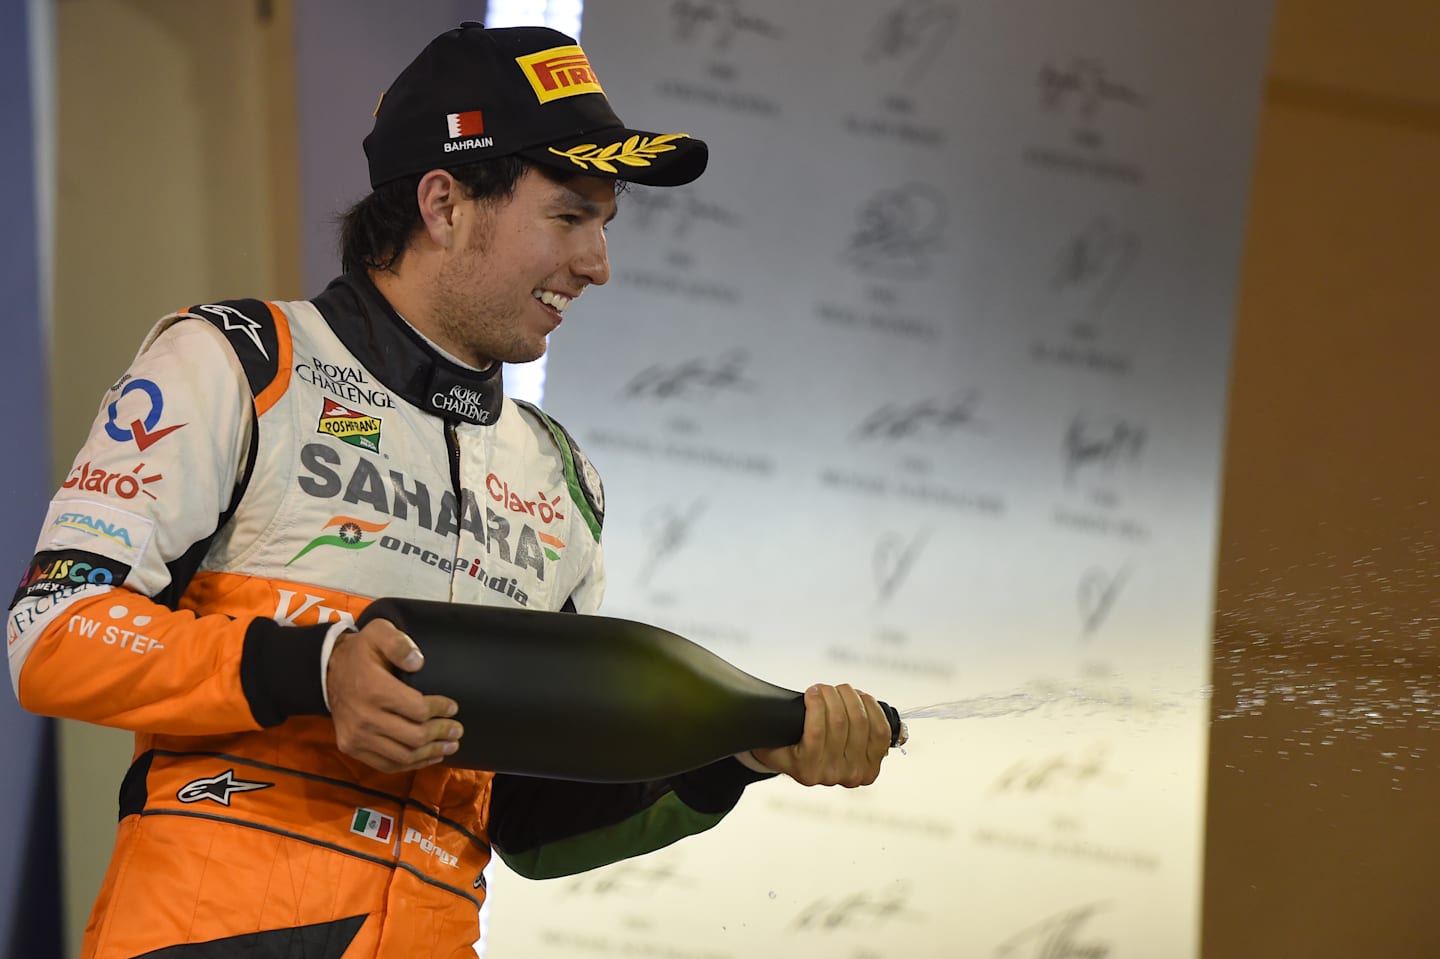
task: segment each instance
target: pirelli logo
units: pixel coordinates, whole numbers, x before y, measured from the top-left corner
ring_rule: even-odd
[[[515,58],[541,103],[575,95],[604,92],[594,74],[586,55],[578,45],[567,45]]]

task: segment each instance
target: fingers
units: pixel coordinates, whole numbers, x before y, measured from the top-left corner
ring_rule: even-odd
[[[879,775],[879,757],[873,754],[872,729],[873,717],[878,715],[883,721],[883,713],[871,696],[867,705],[866,696],[848,684],[842,684],[834,689],[842,708],[845,733],[843,745],[833,759],[830,772],[835,783],[849,787],[868,785]],[[832,730],[837,722],[832,719]]]
[[[366,625],[364,631],[371,633],[376,646],[389,663],[408,672],[416,672],[423,666],[424,660],[422,652],[410,637],[389,621],[377,619]]]
[[[806,785],[842,785],[846,788],[872,784],[879,775],[881,763],[888,751],[890,739],[889,723],[875,698],[846,684],[837,686],[815,685],[805,693],[806,717],[801,741],[794,746],[772,751],[754,751],[762,762]]]
[[[423,695],[394,674],[394,667],[413,672],[423,666],[423,657],[408,636],[386,621],[376,620],[338,642],[332,652],[327,679],[332,717],[335,724],[337,745],[342,752],[384,772],[408,771],[437,763],[454,752],[464,728],[453,719],[459,706],[448,697]]]
[[[870,778],[864,781],[862,785],[868,785],[878,777],[880,765],[889,751],[892,738],[892,732],[888,718],[877,699],[868,693],[859,692],[859,697],[864,707],[864,715],[868,730],[865,752],[866,767],[870,772]]]
[[[823,749],[818,756],[818,781],[825,784],[842,784],[846,778],[846,766],[847,750],[851,748],[852,705],[847,700],[854,698],[854,691],[846,684],[838,687],[822,685],[818,689],[823,704],[825,736]]]
[[[867,693],[860,693],[860,699],[865,705],[865,718],[870,724],[870,737],[865,748],[865,756],[876,761],[883,759],[890,750],[890,741],[894,736],[894,731],[890,729],[890,720],[877,698]]]
[[[362,761],[383,772],[397,772],[418,769],[441,762],[458,748],[458,741],[464,731],[462,725],[452,720],[438,719],[419,724],[408,722],[388,713],[373,713],[360,717],[343,728],[337,723],[337,744],[344,753]]]

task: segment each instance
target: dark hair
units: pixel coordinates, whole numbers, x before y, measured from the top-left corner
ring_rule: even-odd
[[[418,184],[423,175],[417,174],[382,184],[347,210],[340,219],[340,251],[343,271],[347,273],[367,270],[390,271],[402,256],[421,223],[417,197]],[[517,184],[527,169],[536,168],[531,162],[517,156],[509,156],[446,168],[463,186],[471,199],[493,199],[513,196]]]

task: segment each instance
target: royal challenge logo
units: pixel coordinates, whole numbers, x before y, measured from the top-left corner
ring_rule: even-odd
[[[286,566],[291,565],[313,550],[324,547],[334,547],[350,550],[359,550],[375,544],[375,538],[365,539],[365,533],[377,533],[387,528],[389,523],[375,523],[348,516],[334,516],[321,529],[337,529],[336,533],[323,533],[310,541],[287,562]]]
[[[350,445],[373,452],[379,452],[382,420],[378,417],[352,410],[332,400],[327,399],[320,415],[317,427],[317,433],[334,437]]]

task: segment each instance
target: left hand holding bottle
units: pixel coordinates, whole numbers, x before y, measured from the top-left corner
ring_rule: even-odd
[[[841,785],[848,788],[872,784],[879,775],[881,763],[890,748],[892,733],[888,720],[874,697],[845,684],[837,686],[814,685],[805,692],[805,723],[801,741],[791,746],[753,749],[750,753],[764,766],[789,776],[804,785]]]

